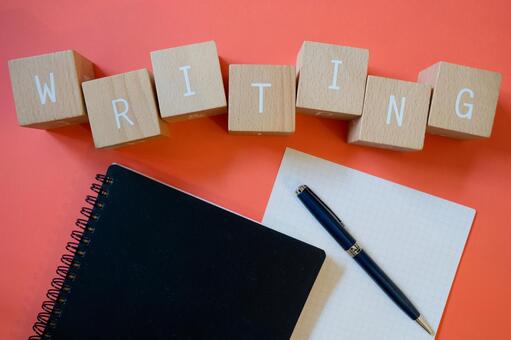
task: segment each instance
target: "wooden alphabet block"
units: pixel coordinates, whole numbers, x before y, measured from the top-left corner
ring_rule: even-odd
[[[328,118],[351,119],[359,117],[362,111],[367,74],[369,51],[364,49],[341,46],[305,41],[300,50],[297,60],[298,84],[296,107],[297,112],[317,115]]]
[[[152,63],[160,111],[162,118],[169,120],[184,118],[194,118],[227,112],[226,98],[216,45],[214,41],[200,43],[151,52]]]
[[[499,73],[488,71],[442,62],[438,62],[419,73],[418,81],[433,86],[433,91],[427,127],[428,133],[443,135],[456,138],[475,138],[490,137],[500,89],[501,77]]]
[[[279,134],[288,134],[294,132],[295,126],[295,66],[287,65],[230,65],[229,72],[229,93],[228,126],[229,132],[234,133]]]
[[[59,127],[72,124],[87,122],[87,115],[81,89],[81,82],[94,78],[93,64],[82,56],[71,50],[53,53],[11,60],[9,62],[9,69],[16,109],[18,121],[21,126],[46,129]]]
[[[160,119],[156,104],[155,95],[147,68],[126,73],[84,82],[82,85],[95,145],[98,148],[117,146],[125,143],[129,143],[168,134],[166,124]]]
[[[351,122],[348,138],[349,143],[359,144],[401,150],[419,150],[423,148],[428,110],[431,93],[431,87],[428,85],[380,77],[368,76],[362,116]]]

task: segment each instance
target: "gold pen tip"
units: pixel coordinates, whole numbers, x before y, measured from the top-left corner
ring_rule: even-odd
[[[424,330],[426,330],[430,335],[434,336],[435,334],[434,330],[431,327],[426,320],[422,314],[415,320]]]

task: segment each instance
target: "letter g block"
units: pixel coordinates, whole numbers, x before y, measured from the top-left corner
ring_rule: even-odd
[[[429,133],[464,139],[490,137],[500,89],[501,77],[499,73],[443,62],[439,62],[418,73],[418,81],[433,86],[433,91],[427,129]]]

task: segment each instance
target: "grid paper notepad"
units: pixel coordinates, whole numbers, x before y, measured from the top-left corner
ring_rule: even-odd
[[[347,228],[359,243],[406,294],[436,331],[438,327],[457,268],[475,215],[475,210],[407,187],[287,148],[263,220],[263,224],[325,250],[327,257],[293,334],[293,339],[332,339],[355,340],[365,339],[394,340],[433,339],[417,323],[408,318],[349,256],[312,216],[295,195],[296,188],[301,184],[307,184],[343,221]]]

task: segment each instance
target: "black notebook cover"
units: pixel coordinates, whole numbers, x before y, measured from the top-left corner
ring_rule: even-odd
[[[92,207],[81,210],[88,218],[76,221],[83,230],[71,235],[76,239],[66,247],[72,253],[63,257],[64,264],[57,271],[60,276],[53,280],[48,296],[34,328],[43,338],[60,339],[286,339],[290,337],[325,257],[324,251],[275,231],[228,211],[118,165],[111,165],[106,176],[98,176],[102,183],[91,187],[99,194],[86,198]]]

